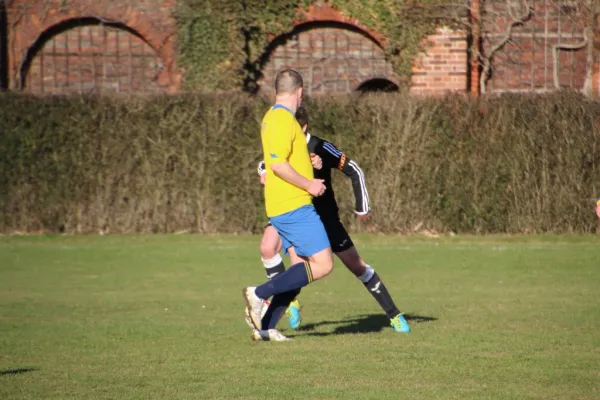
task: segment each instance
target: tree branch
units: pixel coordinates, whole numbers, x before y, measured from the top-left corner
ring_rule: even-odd
[[[495,45],[492,48],[486,56],[480,55],[483,68],[480,78],[480,89],[482,94],[486,92],[486,85],[490,75],[491,65],[492,60],[495,54],[500,50],[511,40],[514,28],[523,24],[531,18],[534,9],[528,4],[525,12],[519,16],[515,16],[512,11],[508,0],[507,1],[508,13],[512,20],[510,24],[507,28],[504,37]]]

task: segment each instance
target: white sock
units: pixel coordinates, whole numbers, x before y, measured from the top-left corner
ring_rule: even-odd
[[[371,279],[375,272],[375,271],[370,265],[366,265],[366,269],[364,273],[361,276],[357,277],[360,281],[366,284]]]
[[[268,279],[270,279],[275,276],[279,273],[281,272],[278,268],[283,261],[281,256],[280,254],[276,254],[275,256],[269,259],[265,259],[261,257],[261,259],[265,268]]]

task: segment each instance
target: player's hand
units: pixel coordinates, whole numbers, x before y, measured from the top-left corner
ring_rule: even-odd
[[[314,169],[320,170],[322,167],[322,161],[321,157],[314,153],[310,153],[311,162]]]
[[[596,209],[596,214],[599,219],[600,219],[600,198],[597,202]]]
[[[260,175],[260,183],[263,185],[265,185],[266,179],[266,173]]]
[[[369,212],[365,214],[360,214],[356,211],[354,211],[355,214],[358,219],[362,221],[366,221],[368,220],[370,216],[370,212]]]
[[[312,196],[317,197],[321,196],[325,191],[326,189],[323,179],[314,179],[309,181],[309,185],[307,189],[307,190]]]

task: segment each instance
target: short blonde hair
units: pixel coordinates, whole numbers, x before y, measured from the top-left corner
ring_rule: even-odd
[[[296,90],[303,87],[303,81],[302,77],[299,72],[293,69],[285,69],[278,73],[275,79],[275,91],[276,95],[285,94],[294,94]]]

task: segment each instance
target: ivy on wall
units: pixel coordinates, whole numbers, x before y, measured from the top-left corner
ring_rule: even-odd
[[[179,47],[180,55],[179,62],[185,72],[185,84],[188,89],[203,90],[229,90],[241,87],[248,91],[255,91],[260,68],[260,57],[268,44],[268,33],[280,34],[289,30],[295,20],[300,18],[299,7],[307,6],[310,1],[283,0],[180,0],[176,12],[179,34]]]
[[[385,49],[388,59],[392,64],[396,73],[403,84],[408,85],[414,60],[418,53],[423,50],[425,45],[424,40],[426,36],[434,33],[436,26],[441,25],[455,26],[457,22],[456,6],[461,1],[449,0],[332,0],[331,5],[346,14],[358,19],[360,23],[381,34],[385,39]],[[449,6],[454,6],[451,13]]]
[[[175,14],[179,31],[179,62],[185,73],[185,89],[206,91],[242,89],[253,93],[258,89],[257,82],[260,76],[261,60],[271,38],[291,31],[294,21],[301,21],[303,17],[301,10],[307,9],[313,1],[307,0],[180,0]],[[330,0],[329,4],[346,16],[357,19],[358,23],[383,36],[386,54],[402,84],[408,84],[414,59],[424,45],[423,38],[435,32],[435,27],[441,24],[452,24],[455,18],[440,12],[442,6],[456,4],[456,0],[421,0],[417,3],[412,0]]]

